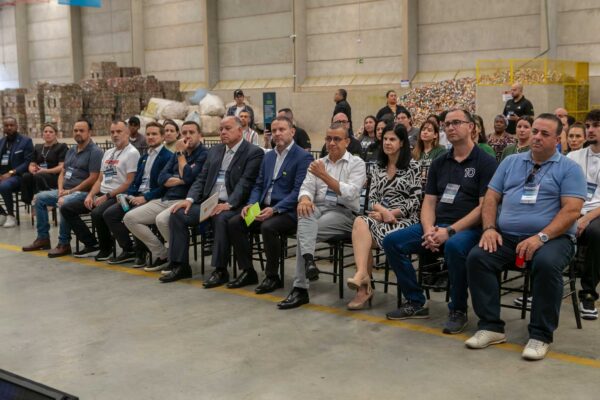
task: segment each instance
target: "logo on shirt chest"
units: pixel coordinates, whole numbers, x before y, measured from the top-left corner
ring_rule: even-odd
[[[110,165],[118,165],[119,161],[118,159],[110,159],[105,161],[105,164]]]
[[[472,178],[474,177],[476,173],[476,169],[474,168],[467,168],[463,171],[465,172],[464,177],[467,178]]]

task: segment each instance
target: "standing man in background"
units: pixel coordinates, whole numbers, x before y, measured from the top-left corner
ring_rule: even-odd
[[[532,103],[524,97],[522,84],[518,83],[514,83],[511,88],[511,94],[512,98],[506,102],[504,109],[503,114],[508,120],[508,126],[506,130],[509,133],[513,135],[516,133],[516,125],[519,118],[525,115],[534,116],[534,109]]]
[[[351,111],[351,107],[347,100],[347,90],[339,88],[334,95],[334,100],[336,104],[333,112],[332,117],[339,113],[344,113],[347,117],[349,121],[349,128],[348,132],[351,137],[353,136],[352,123]]]

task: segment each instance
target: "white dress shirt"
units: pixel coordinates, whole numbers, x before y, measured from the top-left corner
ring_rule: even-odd
[[[231,148],[226,146],[225,154],[222,161],[220,169],[218,173],[217,180],[214,186],[211,191],[211,197],[214,193],[219,192],[219,201],[227,202],[228,196],[225,181],[225,175],[229,168],[231,162],[235,154],[241,145],[243,139]]]
[[[152,166],[156,159],[158,154],[162,150],[163,146],[162,144],[154,149],[149,147],[147,151],[148,155],[146,161],[143,174],[142,181],[139,188],[139,192],[144,193],[150,190],[150,177]]]
[[[324,162],[327,173],[339,182],[340,190],[341,194],[337,196],[337,204],[350,209],[355,212],[359,212],[360,208],[360,195],[366,179],[366,169],[364,161],[360,157],[352,155],[347,150],[342,158],[335,162],[331,161],[328,156],[318,159]],[[308,171],[306,177],[301,187],[298,199],[305,195],[318,206],[322,206],[327,204],[326,197],[329,187],[325,182]]]
[[[277,148],[273,149],[273,150],[277,155],[273,173],[271,183],[267,193],[265,197],[264,202],[267,206],[271,204],[271,196],[275,180],[284,161],[289,152],[294,144],[293,140],[280,154],[277,150]]]

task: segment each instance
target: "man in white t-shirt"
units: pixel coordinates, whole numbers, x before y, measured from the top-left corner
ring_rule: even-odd
[[[61,208],[61,215],[69,224],[79,240],[84,244],[84,248],[73,255],[77,257],[87,257],[95,255],[96,261],[105,261],[112,255],[112,242],[111,234],[103,215],[108,208],[116,203],[116,196],[127,191],[135,176],[140,155],[137,149],[129,143],[129,131],[126,123],[122,121],[116,121],[111,124],[111,138],[115,146],[107,151],[103,157],[99,176],[94,185],[84,200],[70,203]],[[97,233],[98,239],[94,237],[86,223],[82,221],[81,214],[86,214],[90,212]]]
[[[590,110],[585,120],[586,132],[586,138],[589,146],[570,153],[566,156],[581,166],[586,177],[587,189],[587,196],[581,211],[581,215],[577,222],[577,229],[576,234],[579,239],[579,243],[586,245],[584,265],[580,282],[583,289],[579,291],[580,309],[582,318],[590,320],[598,319],[598,311],[594,304],[599,299],[598,284],[600,280],[600,241],[600,187],[600,142],[600,109]]]

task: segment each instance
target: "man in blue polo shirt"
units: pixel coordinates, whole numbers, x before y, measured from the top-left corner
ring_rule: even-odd
[[[526,261],[531,269],[533,298],[529,334],[530,338],[522,353],[523,359],[538,360],[544,358],[553,339],[553,331],[557,328],[563,289],[562,271],[573,255],[573,239],[576,229],[575,222],[579,216],[586,194],[586,181],[581,168],[573,161],[559,154],[556,150],[562,130],[562,122],[553,114],[540,114],[532,125],[531,151],[510,156],[502,162],[491,181],[482,206],[482,219],[484,231],[478,246],[473,248],[467,259],[469,282],[474,310],[479,318],[478,331],[465,342],[468,348],[478,349],[506,341],[503,322],[500,318],[500,294],[497,276],[505,266],[514,263],[517,257]],[[501,202],[502,206],[498,216],[498,206]]]
[[[450,290],[449,316],[442,332],[450,334],[462,332],[467,323],[467,300],[468,296],[465,260],[471,248],[477,244],[480,236],[480,204],[496,167],[495,159],[481,150],[473,141],[471,136],[474,126],[472,116],[466,110],[454,109],[447,113],[443,124],[449,141],[454,145],[447,154],[434,160],[430,168],[421,214],[421,223],[389,234],[384,238],[383,245],[387,258],[397,277],[397,281],[402,293],[407,300],[400,308],[387,314],[387,319],[398,320],[412,318],[428,318],[429,314],[423,290],[417,281],[416,274],[410,259],[411,254],[423,252],[424,248],[437,253],[443,245],[449,276]]]

